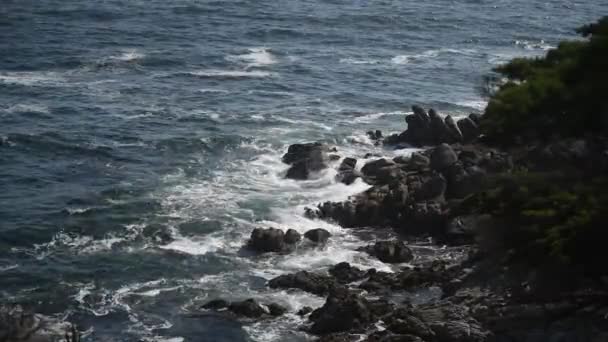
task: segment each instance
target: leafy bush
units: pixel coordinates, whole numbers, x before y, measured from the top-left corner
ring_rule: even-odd
[[[606,245],[608,241],[608,179],[601,176],[590,180],[574,179],[564,174],[532,174],[523,173],[512,175],[504,175],[493,189],[474,195],[464,204],[478,213],[490,214],[510,229],[504,242],[505,247],[514,251],[514,255],[531,263],[543,264],[549,262],[556,262],[571,266],[583,266],[589,274],[608,274],[608,266],[604,261],[608,256]]]
[[[608,135],[608,16],[595,23],[582,27],[577,31],[588,40],[563,42],[555,49],[550,50],[543,58],[517,58],[504,65],[497,67],[495,71],[507,77],[509,81],[490,99],[481,123],[483,133],[489,141],[504,145],[511,145],[515,142],[544,141],[562,137],[580,137],[588,135]]]

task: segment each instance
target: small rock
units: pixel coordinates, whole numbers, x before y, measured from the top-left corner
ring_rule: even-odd
[[[413,254],[411,250],[401,241],[391,240],[393,241],[379,241],[374,244],[372,248],[368,248],[368,252],[376,257],[383,262],[388,263],[399,263],[408,262],[413,259]]]
[[[284,242],[288,244],[295,244],[301,241],[301,234],[295,230],[293,229],[288,229],[284,237]]]
[[[258,318],[266,314],[266,310],[254,299],[249,299],[239,302],[234,302],[229,305],[229,310],[235,314],[251,318]]]
[[[203,309],[212,310],[216,310],[223,309],[229,307],[230,303],[230,302],[220,298],[221,299],[215,299],[208,302],[202,306]]]
[[[316,228],[318,229],[313,229],[306,232],[304,235],[306,238],[318,244],[325,244],[328,240],[331,235],[327,230],[320,228]]]
[[[268,286],[272,288],[294,289],[298,289],[321,296],[326,294],[337,285],[331,277],[305,271],[300,271],[296,273],[282,275],[272,279],[268,282]]]
[[[311,307],[307,306],[306,306],[302,308],[297,312],[297,315],[302,316],[304,316],[309,314],[314,310]]]
[[[360,175],[355,168],[358,159],[352,158],[348,158],[348,157],[343,160],[338,169],[338,172],[336,176],[336,180],[343,183],[348,185],[353,183]]]
[[[284,307],[276,303],[272,303],[268,305],[268,307],[270,315],[275,316],[275,317],[280,316],[286,313],[287,311],[288,310]]]

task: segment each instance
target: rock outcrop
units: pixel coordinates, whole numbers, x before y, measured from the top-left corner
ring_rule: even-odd
[[[335,152],[336,149],[320,143],[316,142],[314,143],[296,144],[290,145],[286,154],[282,157],[282,161],[287,164],[291,165],[286,174],[286,178],[289,178],[297,180],[305,180],[309,178],[310,174],[327,168],[330,158],[328,154],[330,152]]]

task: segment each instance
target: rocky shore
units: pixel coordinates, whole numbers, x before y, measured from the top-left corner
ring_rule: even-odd
[[[308,218],[334,222],[345,228],[389,232],[390,239],[370,238],[369,244],[361,250],[384,263],[393,265],[394,272],[360,269],[345,262],[338,263],[322,273],[305,270],[279,276],[267,282],[269,288],[303,291],[326,298],[325,304],[316,308],[304,307],[296,313],[308,320],[301,328],[319,341],[392,341],[427,342],[510,341],[608,341],[608,279],[590,279],[565,269],[539,269],[511,259],[501,242],[511,227],[488,230],[484,227],[500,225],[487,214],[476,214],[463,209],[470,196],[486,189],[500,177],[521,169],[546,171],[557,166],[608,170],[607,144],[583,140],[566,140],[556,144],[530,145],[525,148],[506,151],[485,145],[479,131],[479,117],[476,113],[456,121],[450,116],[441,117],[436,111],[414,106],[413,113],[404,117],[409,127],[402,133],[384,137],[381,131],[369,131],[369,137],[389,150],[417,146],[421,150],[408,156],[361,161],[352,156],[343,156],[335,147],[316,142],[291,145],[281,160],[289,166],[285,177],[304,181],[323,169],[337,165],[336,181],[350,184],[360,178],[371,187],[341,202],[324,202],[305,209]],[[19,308],[3,308],[0,312],[0,341],[80,341],[79,334],[75,326],[43,316],[26,313]],[[298,248],[322,248],[333,235],[320,227],[301,234],[294,229],[258,228],[253,231],[245,248],[257,253],[289,253]],[[278,319],[289,310],[276,303],[261,302],[255,298],[237,301],[226,298],[215,298],[199,308],[202,313],[225,315],[242,321]],[[460,248],[464,257],[421,263],[408,241],[425,240],[437,247],[447,246]],[[419,298],[416,293],[434,291]]]
[[[409,341],[424,342],[507,341],[608,341],[608,279],[594,280],[576,276],[567,282],[560,282],[569,271],[537,269],[510,259],[508,250],[501,247],[501,235],[492,236],[483,228],[496,223],[488,216],[468,212],[462,209],[470,195],[483,191],[498,178],[521,169],[546,171],[552,165],[597,165],[604,162],[606,145],[582,140],[573,140],[506,151],[485,145],[479,131],[479,115],[474,114],[456,121],[450,116],[441,117],[436,111],[413,106],[413,114],[404,117],[409,129],[401,133],[384,137],[380,131],[368,131],[369,137],[387,148],[426,147],[408,157],[384,158],[368,161],[362,166],[354,156],[342,156],[334,147],[316,142],[292,145],[282,159],[289,167],[285,177],[300,180],[328,167],[332,161],[340,160],[336,180],[349,185],[359,178],[370,185],[369,189],[341,202],[325,202],[305,209],[309,218],[334,222],[345,228],[393,232],[396,238],[388,240],[373,240],[362,250],[385,263],[394,264],[395,273],[359,269],[345,262],[331,266],[325,274],[305,270],[276,277],[268,282],[268,287],[307,292],[327,298],[323,307],[302,309],[298,314],[308,318],[308,324],[300,327],[321,341]],[[288,253],[301,244],[323,245],[332,236],[326,230],[316,229],[301,236],[296,231],[258,228],[251,235],[248,247],[259,253]],[[467,257],[422,264],[417,262],[415,253],[406,242],[414,239],[429,239],[435,246],[460,246]],[[252,299],[244,303],[231,304],[223,300],[220,310],[249,318],[274,317],[286,310],[273,303],[261,304]],[[415,301],[407,295],[430,288],[438,289],[438,295]],[[206,309],[217,309],[215,301],[208,304]],[[244,304],[250,309],[240,310]]]

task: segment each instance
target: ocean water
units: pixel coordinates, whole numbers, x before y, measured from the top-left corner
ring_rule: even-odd
[[[309,0],[261,1],[149,0],[1,0],[0,5],[0,303],[20,303],[44,313],[70,319],[87,331],[85,341],[305,341],[311,338],[297,329],[305,322],[293,313],[303,306],[320,306],[325,299],[301,292],[266,289],[265,282],[276,275],[303,269],[318,270],[344,260],[363,268],[392,269],[355,250],[367,242],[359,233],[302,217],[304,207],[324,200],[339,200],[368,188],[362,181],[349,186],[335,183],[333,167],[302,183],[284,179],[280,157],[291,143],[321,140],[338,146],[340,155],[362,157],[368,152],[390,156],[407,153],[411,150],[391,151],[376,147],[364,136],[367,130],[380,129],[387,133],[405,130],[404,115],[414,103],[458,116],[482,111],[487,100],[483,80],[496,65],[517,56],[539,56],[563,39],[576,38],[573,29],[608,13],[606,1],[439,0],[419,1],[400,0],[365,1]],[[326,248],[303,247],[289,255],[254,256],[242,248],[254,227],[293,228],[301,232],[321,226],[335,234]],[[233,299],[255,298],[288,306],[290,313],[280,319],[241,323],[199,310],[203,302],[218,297]],[[449,252],[419,245],[419,259],[454,256]]]

